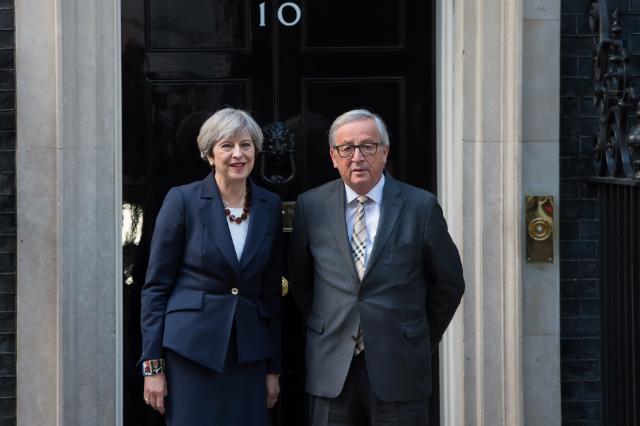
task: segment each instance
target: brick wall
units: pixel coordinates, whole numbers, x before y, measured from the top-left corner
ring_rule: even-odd
[[[15,87],[14,0],[0,0],[0,426],[16,425],[16,263],[16,208],[15,164],[16,118]]]
[[[562,425],[594,426],[602,424],[601,351],[598,248],[597,195],[594,186],[587,183],[585,178],[591,175],[591,152],[593,140],[598,124],[592,98],[593,91],[591,63],[593,36],[589,27],[588,14],[589,0],[561,0],[561,101],[560,188],[561,211],[560,215],[561,347]],[[630,1],[612,1],[608,3],[625,3],[628,9]]]

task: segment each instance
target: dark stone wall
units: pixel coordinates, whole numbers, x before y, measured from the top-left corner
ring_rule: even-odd
[[[587,178],[592,175],[591,154],[593,139],[598,127],[597,117],[593,104],[593,91],[591,59],[593,40],[588,18],[589,0],[561,0],[561,77],[560,206],[561,351],[562,424],[569,426],[593,426],[602,424],[601,340],[598,247],[598,217],[596,188],[587,182]],[[609,1],[627,11],[633,4],[640,5],[640,0]]]
[[[14,0],[0,0],[0,426],[16,425],[16,202],[15,167],[16,116],[15,83]]]

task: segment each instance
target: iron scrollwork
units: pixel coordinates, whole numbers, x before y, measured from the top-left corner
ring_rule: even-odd
[[[591,0],[590,27],[595,34],[592,58],[593,71],[594,101],[599,118],[599,132],[594,138],[593,155],[593,165],[596,176],[602,176],[632,179],[640,179],[640,99],[636,96],[633,83],[631,82],[629,64],[630,58],[625,50],[621,39],[622,29],[621,17],[617,9],[612,13],[611,27],[607,0]],[[635,107],[638,122],[629,129],[629,115]]]
[[[295,135],[281,122],[277,122],[266,125],[262,128],[264,139],[262,149],[262,159],[260,172],[262,180],[278,187],[282,187],[293,180],[296,175],[296,168],[294,159],[295,147]]]

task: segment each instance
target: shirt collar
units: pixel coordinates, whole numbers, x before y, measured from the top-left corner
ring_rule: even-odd
[[[366,195],[370,199],[376,203],[381,204],[383,192],[383,188],[385,180],[384,173],[378,182]],[[346,192],[346,200],[347,204],[351,203],[360,195],[353,191],[348,185],[344,184]]]

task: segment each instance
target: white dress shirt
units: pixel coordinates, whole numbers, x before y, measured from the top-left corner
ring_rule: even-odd
[[[383,195],[383,188],[385,180],[384,174],[378,182],[366,195],[369,198],[365,205],[365,217],[367,236],[365,259],[365,269],[369,259],[377,231],[378,224],[380,217],[381,206]],[[348,236],[348,240],[351,241],[356,211],[358,203],[356,199],[359,194],[355,193],[352,189],[345,184],[346,196],[346,207],[345,212]]]

